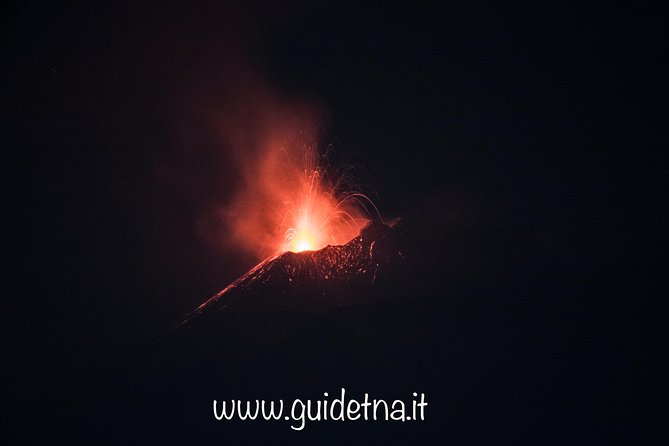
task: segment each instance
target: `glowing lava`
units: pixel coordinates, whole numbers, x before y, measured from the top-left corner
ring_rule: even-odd
[[[313,250],[313,246],[310,241],[306,239],[303,239],[296,243],[292,249],[292,251],[296,252],[300,252],[308,250]]]
[[[297,184],[293,184],[293,190],[297,192],[295,198],[284,202],[284,218],[281,226],[284,234],[283,240],[278,252],[289,251],[298,252],[321,249],[328,245],[338,245],[345,244],[355,236],[368,220],[364,214],[366,208],[362,205],[361,199],[371,203],[364,194],[342,191],[341,180],[333,184],[327,181],[322,170],[317,168],[316,170],[305,169],[297,179]]]
[[[353,167],[345,163],[335,170],[330,164],[332,145],[319,151],[321,137],[315,111],[310,107],[285,103],[261,88],[254,96],[241,98],[240,112],[224,116],[217,130],[223,138],[223,145],[229,148],[231,163],[223,173],[226,178],[223,196],[231,198],[222,206],[213,208],[209,218],[203,221],[199,230],[218,245],[251,254],[259,262],[288,251],[298,252],[319,250],[329,245],[343,245],[352,240],[371,219],[379,217],[377,209],[364,192],[365,188],[352,178]]]

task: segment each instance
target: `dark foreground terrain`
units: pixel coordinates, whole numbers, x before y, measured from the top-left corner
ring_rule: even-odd
[[[632,350],[625,337],[638,328],[622,303],[610,300],[625,283],[624,270],[618,279],[595,269],[584,275],[553,276],[558,258],[547,255],[543,263],[537,261],[542,241],[530,235],[517,237],[512,232],[481,240],[454,226],[455,234],[433,232],[427,223],[406,219],[392,228],[379,224],[371,225],[346,246],[296,254],[288,253],[260,265],[194,311],[171,332],[69,388],[46,399],[47,404],[35,408],[35,417],[21,417],[18,424],[26,437],[36,441],[45,437],[84,441],[101,438],[111,443],[180,444],[203,441],[224,444],[240,440],[244,443],[324,442],[482,444],[505,442],[528,444],[600,443],[658,439],[651,396],[653,367],[651,351]],[[344,387],[349,396],[411,401],[412,392],[426,394],[425,421],[307,421],[303,431],[291,430],[292,421],[216,421],[212,409],[213,400],[284,400],[288,408],[294,398],[322,400],[324,391],[336,397]]]

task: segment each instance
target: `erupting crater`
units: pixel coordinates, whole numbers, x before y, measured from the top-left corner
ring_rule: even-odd
[[[403,257],[395,230],[381,221],[372,220],[354,238],[344,245],[329,245],[319,250],[288,251],[265,260],[208,300],[190,314],[175,328],[175,332],[196,332],[198,337],[213,338],[225,343],[226,339],[248,343],[254,341],[261,344],[276,341],[298,324],[340,306],[365,303],[381,298],[402,264]]]

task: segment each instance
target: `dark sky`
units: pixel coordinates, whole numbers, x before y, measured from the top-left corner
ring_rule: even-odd
[[[521,248],[525,264],[559,265],[550,271],[556,281],[577,271],[595,296],[623,288],[625,297],[609,293],[619,313],[629,311],[639,326],[659,308],[648,296],[659,269],[644,266],[666,234],[659,217],[660,172],[666,174],[666,155],[660,153],[659,118],[654,113],[664,92],[662,27],[656,10],[624,5],[459,2],[443,6],[362,6],[355,2],[280,5],[170,2],[151,7],[126,1],[103,7],[90,1],[66,5],[42,4],[9,7],[4,21],[0,93],[5,125],[3,136],[7,220],[19,226],[6,232],[10,257],[6,335],[11,354],[10,374],[35,397],[161,334],[194,307],[252,265],[252,260],[212,246],[197,233],[197,217],[210,203],[224,199],[236,176],[210,125],[211,113],[225,108],[233,91],[242,99],[249,85],[264,84],[279,96],[317,105],[323,113],[322,143],[335,145],[337,161],[351,161],[365,168],[383,215],[422,218],[435,233],[462,226],[477,239],[541,241],[543,249]],[[465,250],[448,254],[471,258]],[[173,175],[160,176],[165,165]]]

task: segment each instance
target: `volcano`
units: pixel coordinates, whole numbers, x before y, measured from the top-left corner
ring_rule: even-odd
[[[402,266],[404,258],[397,235],[391,227],[379,221],[370,221],[357,236],[344,245],[330,246],[314,251],[286,252],[262,262],[194,310],[172,331],[171,338],[179,343],[186,343],[189,351],[196,345],[207,345],[208,350],[213,346],[217,351],[257,353],[258,349],[266,349],[285,339],[306,323],[339,307],[370,303],[383,298],[385,293],[390,290]]]

